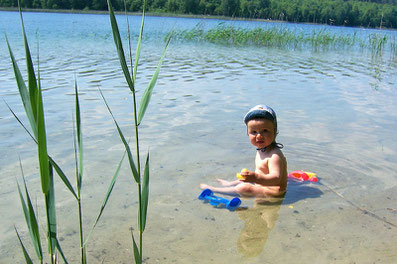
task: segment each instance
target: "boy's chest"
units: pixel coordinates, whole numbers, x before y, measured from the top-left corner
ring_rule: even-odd
[[[255,162],[256,170],[259,170],[263,172],[268,173],[268,168],[269,158],[264,155],[259,155],[259,153],[256,157]]]

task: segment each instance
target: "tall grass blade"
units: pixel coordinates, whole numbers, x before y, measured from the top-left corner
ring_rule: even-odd
[[[30,101],[35,102],[38,95],[38,89],[37,82],[35,74],[31,56],[29,46],[26,35],[23,19],[22,12],[20,4],[20,1],[18,0],[19,13],[21,22],[25,49],[26,62],[28,77],[28,85],[29,89]],[[33,103],[31,104],[32,108],[33,117],[37,119],[37,106]]]
[[[41,244],[39,229],[38,223],[33,207],[29,194],[27,189],[25,179],[24,181],[25,193],[27,201],[28,210],[29,216],[29,225],[28,223],[29,232],[31,235],[32,242],[34,246],[37,255],[40,261],[43,258]]]
[[[35,138],[22,122],[19,118],[11,108],[8,104],[8,103],[3,100],[8,108],[15,118],[19,123],[32,139],[37,145],[37,140]]]
[[[84,239],[83,224],[82,213],[81,192],[83,173],[83,148],[82,137],[81,120],[79,99],[79,95],[77,85],[77,81],[75,81],[75,114],[76,130],[73,122],[74,131],[78,135],[74,135],[75,158],[76,162],[76,176],[78,196],[77,200],[78,204],[79,229],[80,233],[80,241],[81,259],[81,263],[84,264],[87,262],[86,257],[86,249],[84,245]],[[77,140],[77,148],[76,145],[76,138]],[[78,152],[78,158],[77,155],[77,150]]]
[[[76,199],[78,199],[76,194],[71,184],[66,176],[59,166],[51,157],[52,156],[48,156],[49,160],[51,164],[55,169],[58,175]],[[37,141],[27,128],[25,126],[15,113],[7,103],[5,101],[6,105],[15,118],[24,129],[29,135],[36,144],[37,144]]]
[[[27,66],[27,70],[29,81],[29,94],[28,92],[10,47],[8,43],[10,55],[13,63],[15,76],[17,81],[17,83],[22,100],[25,107],[25,111],[32,127],[33,132],[38,143],[38,151],[40,171],[42,190],[44,194],[48,192],[49,187],[48,174],[48,156],[47,152],[45,128],[44,115],[41,89],[39,84],[37,87],[37,83],[31,58],[31,56],[24,28],[22,14],[20,6],[19,5],[19,10],[24,38],[24,43]]]
[[[148,106],[153,90],[154,87],[157,81],[158,77],[165,55],[167,48],[171,39],[171,37],[169,37],[167,41],[162,55],[160,59],[155,72],[143,95],[139,106],[138,115],[138,124],[140,124],[142,120]]]
[[[47,164],[49,172],[49,188],[46,194],[45,195],[45,202],[47,219],[48,241],[48,247],[49,253],[52,259],[53,260],[55,256],[57,239],[57,223],[56,219],[55,200],[55,191],[53,181],[53,170],[51,164],[48,162]]]
[[[140,253],[134,237],[133,232],[131,229],[131,234],[133,242],[134,257],[135,261],[136,264],[140,264],[142,263],[141,259],[141,255]]]
[[[138,39],[137,48],[136,46],[135,60],[133,70],[133,79],[134,83],[135,83],[137,71],[140,54],[141,49],[141,45],[143,33],[144,24],[145,12],[146,0],[144,0],[144,3],[142,17],[140,31]]]
[[[56,240],[56,247],[62,258],[65,264],[68,264],[68,262],[64,254],[60,244],[57,238]]]
[[[47,219],[48,249],[51,259],[51,263],[56,262],[56,226],[55,199],[55,192],[53,182],[53,172],[51,164],[49,160],[47,149],[47,144],[44,113],[42,92],[40,84],[40,74],[38,69],[38,78],[36,79],[28,43],[24,27],[21,9],[19,1],[18,1],[20,17],[21,21],[24,40],[25,54],[27,69],[29,89],[29,92],[28,92],[15,60],[10,47],[8,43],[11,58],[13,62],[15,76],[17,80],[18,87],[25,107],[25,110],[32,127],[33,133],[36,139],[41,182],[41,188],[45,198],[46,211]],[[31,228],[35,228],[32,223]],[[32,220],[32,215],[30,215],[30,219]]]
[[[14,225],[14,228],[16,232],[18,238],[23,251],[24,256],[25,258],[26,264],[33,264],[33,262],[30,257],[23,243],[17,230]]]
[[[132,60],[131,39],[131,35],[129,19],[128,20],[127,5],[126,0],[123,0],[124,5],[124,9],[126,20],[127,31],[128,45],[129,57],[130,61],[130,65],[134,65],[132,64]],[[133,83],[135,83],[135,79],[133,79]],[[130,74],[133,76],[133,73]],[[133,71],[133,68],[132,69]]]
[[[50,182],[49,167],[50,165],[48,157],[47,148],[46,136],[45,123],[43,105],[42,98],[42,94],[40,84],[39,87],[39,92],[37,98],[37,130],[38,154],[40,171],[42,191],[45,194],[47,194],[50,188]]]
[[[113,36],[117,51],[122,70],[123,72],[128,85],[131,91],[134,92],[134,84],[132,79],[129,73],[128,67],[126,61],[124,52],[117,23],[117,21],[114,14],[113,8],[110,2],[110,0],[108,0],[108,6]]]
[[[130,147],[129,147],[128,143],[125,138],[114,116],[101,90],[99,89],[101,95],[108,110],[112,117],[118,131],[120,137],[124,145],[127,152],[128,157],[130,166],[132,171],[133,175],[134,178],[137,183],[140,183],[140,177],[138,173],[137,169],[134,162]]]
[[[142,183],[142,205],[141,213],[142,211],[141,222],[141,232],[143,233],[145,229],[146,223],[147,212],[149,195],[149,153],[148,153],[145,165],[144,173]]]
[[[77,190],[80,195],[82,183],[83,165],[83,150],[82,135],[81,122],[80,109],[79,98],[78,93],[77,82],[75,82],[75,95],[76,119],[77,137],[78,151],[79,153],[78,158],[79,156],[78,165],[78,169]]]
[[[34,115],[32,111],[32,107],[29,93],[20,71],[17,63],[14,56],[8,40],[6,36],[6,41],[8,46],[10,57],[13,65],[14,73],[17,84],[23,105],[34,135],[37,137],[37,129],[35,120]]]
[[[20,187],[18,181],[17,182],[17,186],[20,198],[21,204],[24,214],[26,223],[28,227],[29,231],[30,231],[33,229],[29,226],[31,226],[30,216],[29,211],[24,198]],[[33,239],[33,237],[31,234],[31,238]]]
[[[85,246],[87,243],[90,237],[100,218],[106,206],[111,194],[118,177],[120,170],[122,164],[125,157],[126,152],[124,152],[124,153],[113,176],[113,177],[109,186],[103,202],[99,213],[90,232],[87,237],[83,245]]]
[[[62,170],[56,162],[49,156],[48,157],[50,162],[53,167],[57,173],[58,175],[64,183],[65,185],[76,199],[78,199],[78,197],[73,187],[68,179]]]
[[[40,261],[43,258],[42,253],[41,243],[38,224],[32,203],[31,202],[30,196],[27,188],[25,179],[23,177],[25,191],[26,201],[26,203],[24,198],[18,182],[17,183],[18,190],[25,218],[25,219],[34,248],[37,256]]]
[[[13,62],[14,70],[15,75],[20,94],[25,107],[25,111],[31,124],[33,132],[37,140],[38,144],[38,154],[39,158],[40,170],[42,189],[43,193],[47,193],[49,188],[48,181],[48,159],[46,143],[45,127],[43,107],[42,102],[42,96],[40,86],[38,90],[38,94],[32,103],[31,98],[32,97],[28,96],[27,89],[13,55],[10,46],[9,47],[10,55]],[[34,74],[33,67],[27,67],[28,75]],[[26,57],[30,57],[30,53],[28,47],[26,47],[27,41],[25,43]],[[36,116],[32,109],[37,108]]]

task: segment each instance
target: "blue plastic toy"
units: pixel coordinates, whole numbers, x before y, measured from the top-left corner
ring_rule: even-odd
[[[237,208],[238,208],[241,203],[241,201],[240,199],[236,197],[230,200],[217,196],[213,195],[213,191],[210,190],[210,189],[206,189],[202,191],[198,198],[199,199],[208,201],[211,205],[215,206],[219,206],[223,203],[228,210],[233,211]]]

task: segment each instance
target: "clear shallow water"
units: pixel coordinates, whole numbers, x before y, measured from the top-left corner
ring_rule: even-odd
[[[372,58],[370,52],[359,50],[316,52],[309,50],[292,51],[251,47],[222,47],[216,45],[174,42],[169,48],[161,75],[142,127],[143,153],[150,149],[152,171],[148,229],[145,234],[145,255],[148,263],[230,263],[272,263],[276,257],[280,263],[306,263],[314,259],[319,263],[395,263],[397,256],[397,228],[361,211],[357,207],[368,210],[396,225],[397,177],[396,173],[397,77],[396,61],[386,52],[382,58]],[[84,202],[86,230],[91,227],[123,150],[116,131],[97,89],[102,89],[118,121],[128,135],[132,135],[130,95],[120,71],[107,16],[103,15],[82,15],[25,13],[24,17],[31,48],[35,57],[38,43],[40,48],[40,66],[49,138],[49,150],[72,180],[74,176],[72,142],[73,87],[75,78],[80,88],[83,117],[85,154]],[[254,151],[247,140],[242,119],[249,107],[261,103],[271,105],[278,113],[280,134],[278,140],[284,144],[290,170],[303,169],[316,172],[324,185],[290,185],[284,202],[268,201],[259,205],[250,200],[242,201],[246,210],[232,213],[212,207],[197,200],[199,182],[214,183],[218,177],[233,179],[237,171],[244,167],[253,168]],[[0,135],[1,233],[1,263],[22,263],[22,256],[13,228],[15,223],[29,245],[14,178],[21,176],[18,159],[20,155],[31,194],[38,202],[40,215],[44,216],[42,206],[34,144],[2,103],[0,107]],[[129,227],[136,227],[136,188],[125,166],[103,217],[89,245],[90,262],[125,263],[132,258]],[[201,20],[147,17],[138,88],[144,90],[162,51],[164,33],[175,28],[191,28]],[[57,181],[57,196],[59,231],[63,246],[71,263],[78,262],[77,227],[73,217],[77,212],[74,200]],[[25,120],[4,39],[0,43],[0,96]],[[22,69],[24,64],[20,27],[17,13],[0,12],[0,30],[7,35]],[[133,29],[138,27],[141,18],[130,17]],[[288,25],[311,31],[315,25]],[[216,26],[220,21],[203,20],[207,27]],[[240,22],[248,26],[259,23]],[[360,34],[366,34],[370,30],[359,30]],[[344,32],[354,29],[338,28]]]

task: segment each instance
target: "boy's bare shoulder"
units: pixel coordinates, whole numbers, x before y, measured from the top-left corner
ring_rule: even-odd
[[[285,157],[283,153],[280,148],[276,147],[275,147],[271,149],[269,154],[272,155],[276,155],[282,157],[280,158],[285,158]]]
[[[263,164],[263,162],[268,163],[271,159],[271,161],[276,162],[286,162],[286,159],[282,151],[278,148],[273,148],[265,152],[258,152],[259,155],[256,157],[260,158],[256,161]]]

